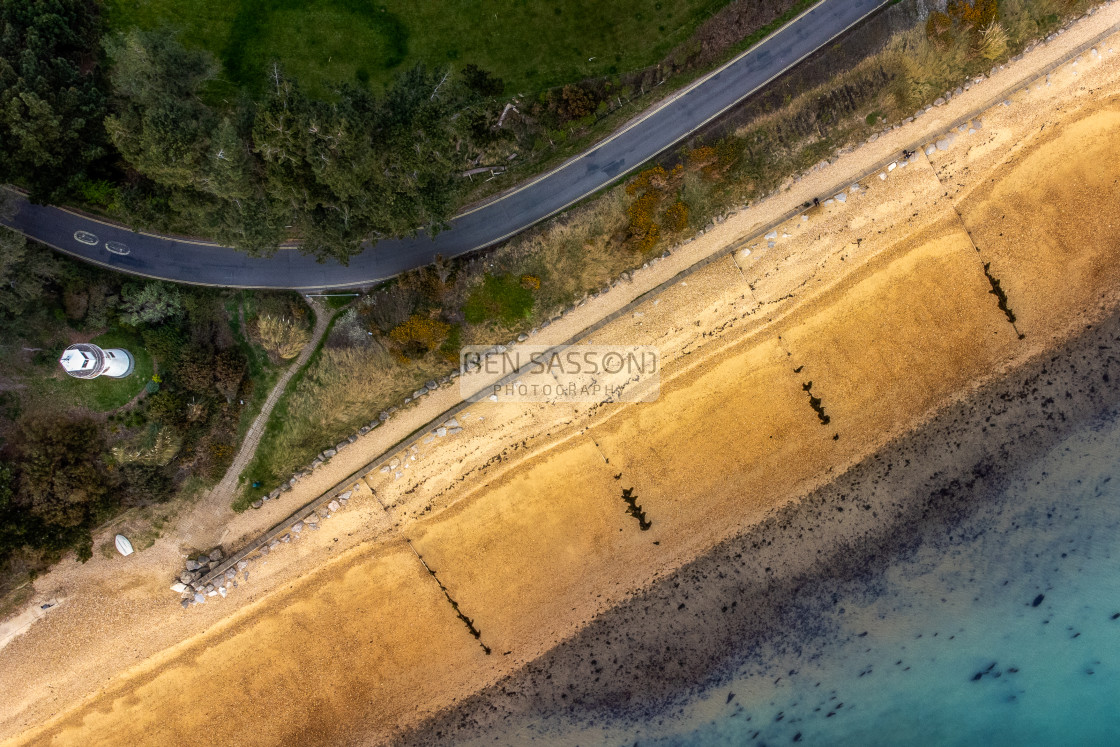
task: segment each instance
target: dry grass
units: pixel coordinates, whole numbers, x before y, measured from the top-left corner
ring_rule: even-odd
[[[265,471],[275,479],[280,479],[300,465],[306,464],[321,450],[373,419],[381,409],[400,402],[427,381],[445,375],[451,364],[434,355],[406,363],[399,362],[378,344],[362,347],[323,348],[309,365],[307,371],[277,408],[269,425],[269,432],[258,454],[260,463],[255,474]]]

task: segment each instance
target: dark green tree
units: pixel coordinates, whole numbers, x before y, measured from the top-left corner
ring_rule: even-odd
[[[99,44],[102,25],[98,0],[5,0],[0,3],[0,181],[27,186],[34,201],[58,200],[84,176],[86,169],[106,154],[103,122],[106,101],[98,71]]]
[[[29,245],[24,236],[0,226],[0,315],[20,315],[40,300],[46,286],[59,278],[62,272],[59,260],[47,249],[38,245]]]
[[[211,163],[216,158],[211,140],[217,125],[216,115],[199,97],[200,88],[217,73],[217,65],[206,52],[185,48],[171,31],[134,31],[108,39],[104,45],[113,63],[110,76],[114,98],[113,114],[106,118],[105,126],[113,143],[132,167],[153,181],[172,187],[205,187]]]
[[[108,498],[108,486],[101,461],[102,437],[97,425],[90,419],[35,418],[25,423],[22,436],[20,468],[19,499],[31,514],[49,526],[62,530],[84,528],[87,532]]]

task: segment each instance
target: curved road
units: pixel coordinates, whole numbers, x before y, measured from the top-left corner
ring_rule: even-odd
[[[294,249],[281,249],[269,258],[255,258],[217,244],[144,234],[55,207],[32,205],[21,199],[15,216],[7,225],[63,252],[118,271],[179,282],[232,287],[260,287],[310,290],[367,285],[432,262],[437,254],[453,257],[497,243],[566,208],[632,170],[707,123],[891,0],[824,0],[718,70],[708,74],[589,151],[503,197],[452,219],[451,228],[432,238],[422,235],[412,239],[386,240],[352,258],[348,267],[333,261],[320,263]],[[107,250],[120,249],[119,244],[129,248],[126,256]]]

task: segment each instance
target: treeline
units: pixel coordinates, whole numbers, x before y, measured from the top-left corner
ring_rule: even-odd
[[[36,201],[82,198],[126,220],[143,226],[201,234],[254,253],[269,253],[285,240],[295,240],[311,255],[345,261],[366,241],[441,229],[454,210],[462,176],[475,152],[474,141],[491,139],[487,113],[503,84],[475,67],[458,74],[418,66],[402,74],[381,95],[353,85],[342,85],[328,102],[311,98],[277,66],[272,67],[263,99],[216,99],[220,68],[206,52],[185,48],[171,31],[132,31],[103,39],[96,0],[41,0],[0,5],[0,82],[0,179],[27,187]]]

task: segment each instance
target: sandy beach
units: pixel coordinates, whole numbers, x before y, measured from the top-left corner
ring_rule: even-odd
[[[728,220],[619,289],[584,305],[533,342],[559,341],[722,246],[735,242],[834,182],[845,181],[844,200],[830,202],[704,268],[585,341],[659,346],[664,370],[658,402],[612,406],[479,403],[459,418],[465,431],[395,457],[407,470],[374,471],[330,522],[256,563],[231,598],[184,612],[165,588],[183,550],[170,538],[108,575],[102,562],[64,568],[35,584],[38,593],[67,599],[0,651],[1,735],[17,743],[314,743],[386,741],[463,699],[476,698],[406,736],[414,742],[445,738],[462,723],[488,729],[506,716],[570,709],[577,691],[582,708],[646,708],[716,671],[733,638],[754,635],[769,611],[815,579],[860,570],[855,557],[887,559],[900,525],[959,509],[964,492],[931,507],[928,486],[986,462],[1013,463],[1052,438],[1031,417],[1074,423],[1113,402],[1116,358],[1090,353],[1115,342],[1120,236],[1120,67],[1115,36],[972,118],[949,138],[940,126],[973,112],[1007,75],[1022,75],[1120,21],[1115,3],[948,104],[809,175],[782,194]],[[231,520],[219,540],[235,543],[330,485],[455,400],[446,390],[349,450],[278,504]],[[946,143],[857,181],[857,176],[915,139]],[[652,523],[646,531],[627,513],[622,491],[631,491]],[[997,419],[1002,435],[990,441],[976,418]],[[899,469],[887,491],[889,466],[910,459],[921,471]],[[744,599],[729,616],[720,611],[733,591]],[[1070,365],[1049,368],[1042,354],[1065,355]]]

